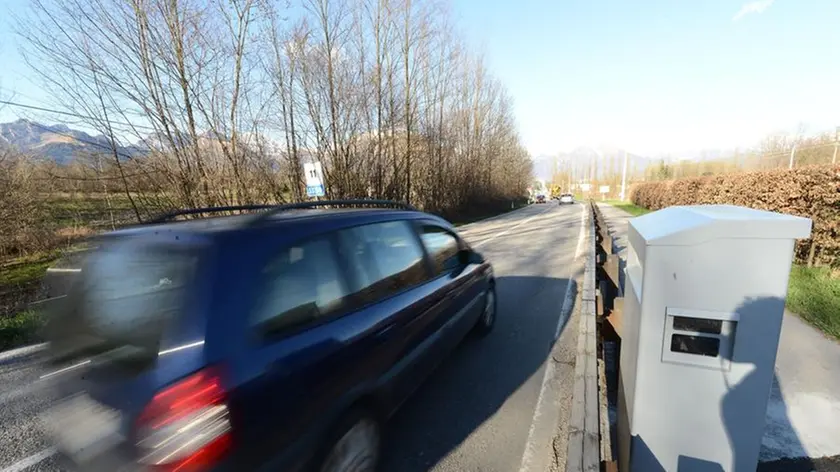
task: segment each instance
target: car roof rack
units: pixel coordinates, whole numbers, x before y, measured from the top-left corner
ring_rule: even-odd
[[[261,221],[268,217],[287,210],[306,209],[332,206],[339,207],[377,207],[401,209],[411,211],[418,211],[410,204],[387,200],[363,199],[343,199],[341,200],[327,200],[303,202],[276,205],[264,204],[230,206],[212,207],[179,210],[161,215],[146,222],[146,224],[158,224],[171,221],[179,216],[209,213],[216,213],[232,211],[265,210],[257,215],[253,223]]]
[[[158,224],[171,221],[179,216],[192,215],[208,213],[217,213],[231,211],[264,210],[277,207],[277,205],[270,205],[265,204],[261,205],[244,205],[230,206],[208,207],[178,210],[160,215],[150,220],[143,222],[146,224]]]
[[[405,203],[388,200],[374,199],[339,199],[337,200],[327,200],[303,202],[293,203],[276,206],[268,210],[257,215],[253,223],[257,223],[273,215],[287,210],[306,209],[332,206],[349,208],[368,207],[392,208],[410,211],[418,211],[415,207],[409,204]]]

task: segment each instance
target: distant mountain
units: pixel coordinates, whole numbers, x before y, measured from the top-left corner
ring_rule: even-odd
[[[65,124],[46,125],[22,119],[13,122],[0,124],[0,147],[12,147],[24,152],[49,159],[61,164],[68,164],[81,155],[96,153],[110,153],[110,144],[104,135],[94,136],[82,131],[72,129]],[[119,147],[120,156],[127,158],[142,155],[143,151],[138,146]]]
[[[549,181],[553,174],[553,160],[551,156],[541,155],[543,156],[536,156],[532,158],[534,178]]]
[[[546,155],[535,156],[532,159],[535,178],[550,181],[554,172],[555,164],[558,172],[565,173],[571,172],[576,180],[588,180],[593,173],[596,179],[608,175],[620,174],[623,170],[624,156],[624,150],[601,148],[598,153],[588,147],[579,147],[567,152],[561,152],[554,156]],[[628,152],[627,157],[627,170],[629,174],[643,172],[647,167],[658,163],[659,159],[652,158]]]

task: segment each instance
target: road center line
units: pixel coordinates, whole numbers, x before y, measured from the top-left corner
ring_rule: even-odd
[[[545,363],[545,370],[541,386],[524,449],[519,472],[537,472],[546,469],[540,466],[539,462],[536,458],[541,454],[546,454],[548,451],[540,451],[535,444],[535,440],[538,435],[536,426],[544,415],[555,413],[554,411],[549,411],[552,403],[557,404],[560,399],[554,398],[552,394],[547,393],[551,382],[555,376],[555,364],[550,351]],[[561,328],[566,320],[571,314],[574,293],[571,289],[573,283],[572,279],[575,264],[571,264],[562,306],[554,337],[555,342],[559,337]],[[574,261],[578,260],[581,252],[582,242],[585,237],[585,204],[582,208],[578,244]],[[551,421],[552,435],[555,421]],[[549,445],[553,438],[549,438]]]
[[[540,212],[501,232],[494,235],[488,239],[472,245],[474,249],[483,245],[499,237],[504,235],[513,230],[535,218],[550,210],[555,207],[552,205],[547,208],[547,209]]]
[[[53,448],[48,448],[25,458],[3,469],[0,469],[0,472],[19,472],[24,470],[41,462],[54,455],[57,451]]]

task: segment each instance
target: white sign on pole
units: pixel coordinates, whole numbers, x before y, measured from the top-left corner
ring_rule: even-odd
[[[584,192],[589,192],[591,187],[591,184],[587,183],[582,183],[584,184],[580,184],[580,189]]]
[[[312,162],[308,163],[304,163],[304,171],[307,194],[310,197],[321,197],[325,195],[325,191],[322,166],[320,162]]]
[[[603,186],[603,185],[599,187],[599,192],[603,194],[611,192],[610,191],[610,187],[608,186]]]

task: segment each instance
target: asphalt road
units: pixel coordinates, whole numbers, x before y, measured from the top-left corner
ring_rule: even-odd
[[[535,205],[459,228],[463,236],[493,263],[497,278],[498,316],[494,330],[486,338],[470,338],[452,354],[403,407],[387,426],[383,471],[531,472],[545,469],[546,458],[565,452],[565,425],[568,419],[577,335],[573,306],[577,288],[572,280],[582,274],[582,261],[578,256],[582,250],[583,205],[560,206],[551,202]],[[40,432],[36,417],[50,402],[49,382],[55,377],[39,368],[37,352],[11,357],[0,353],[0,472],[43,471],[60,470],[52,458],[50,444]],[[547,371],[549,352],[555,361]]]

